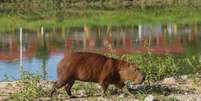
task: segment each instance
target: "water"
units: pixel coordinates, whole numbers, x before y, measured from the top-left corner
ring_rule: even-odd
[[[55,80],[56,78],[56,67],[58,63],[62,58],[64,54],[71,50],[78,51],[85,51],[105,53],[106,52],[112,52],[120,55],[127,53],[142,53],[147,52],[147,46],[151,52],[155,54],[162,54],[185,55],[195,55],[201,53],[201,23],[183,24],[171,24],[158,24],[152,25],[150,24],[138,25],[130,27],[124,27],[126,26],[118,27],[107,26],[103,27],[91,27],[87,26],[76,28],[58,28],[52,29],[40,28],[36,31],[23,29],[23,42],[22,46],[23,52],[23,65],[24,69],[33,73],[41,73],[44,79]],[[21,29],[17,29],[14,31],[0,33],[0,81],[7,79],[16,80],[19,78],[20,52],[20,43],[19,30]]]

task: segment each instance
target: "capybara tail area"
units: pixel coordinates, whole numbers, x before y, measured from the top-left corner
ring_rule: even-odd
[[[57,91],[56,90],[64,86],[65,84],[65,82],[61,83],[57,81],[55,82],[54,83],[52,89],[49,96],[52,98],[53,94]]]

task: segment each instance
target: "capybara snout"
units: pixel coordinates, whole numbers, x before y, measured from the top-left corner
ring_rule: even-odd
[[[58,65],[57,70],[57,80],[51,92],[51,97],[55,90],[64,86],[66,91],[69,96],[72,96],[71,91],[71,89],[73,85],[76,80],[88,82],[95,82],[100,84],[103,90],[103,93],[105,93],[109,85],[112,84],[116,86],[117,88],[121,89],[123,88],[125,84],[123,83],[127,80],[129,80],[133,81],[133,84],[141,84],[144,80],[145,77],[138,67],[134,64],[131,64],[125,61],[119,60],[102,55],[94,53],[82,52],[73,52],[75,53],[70,53],[70,55],[66,56],[62,59]]]
[[[143,83],[145,80],[145,73],[140,70],[140,69],[136,67],[132,67],[135,68],[136,78],[134,78],[133,83],[134,85]]]
[[[134,85],[143,83],[145,81],[145,77],[144,73],[140,72],[136,75],[138,76],[134,79],[133,83]]]
[[[145,75],[136,65],[128,63],[123,63],[126,65],[122,65],[124,66],[120,68],[122,69],[118,72],[120,72],[120,77],[121,75],[122,79],[127,80],[133,81],[132,82],[134,85],[143,83],[145,79]]]

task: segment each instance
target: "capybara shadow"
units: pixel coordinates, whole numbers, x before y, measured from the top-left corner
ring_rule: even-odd
[[[173,87],[169,87],[165,85],[157,84],[153,84],[151,85],[143,85],[132,87],[127,86],[128,91],[132,94],[142,93],[147,94],[155,93],[156,94],[161,94],[165,96],[167,96],[171,94],[174,94],[181,93],[179,94],[187,92],[189,93],[193,93],[185,90],[178,89]]]
[[[81,96],[70,96],[71,99],[82,98],[87,98],[91,96],[89,95],[83,95]],[[93,95],[93,97],[100,97],[102,95]]]
[[[156,85],[143,85],[132,87],[127,86],[128,91],[132,94],[142,93],[146,94],[157,93],[155,94],[169,95],[171,93],[172,89],[169,88],[169,87],[158,84],[154,84]]]
[[[64,56],[64,57],[60,62],[57,67],[57,79],[53,86],[53,88],[50,94],[51,98],[52,96],[56,90],[64,86],[66,91],[69,96],[72,96],[71,89],[75,81],[76,80],[88,82],[92,82],[99,83],[103,90],[104,95],[109,85],[112,84],[116,87],[120,89],[121,89],[125,86],[124,82],[128,80],[132,81],[133,85],[137,84],[141,84],[144,80],[145,77],[138,67],[134,64],[129,63],[125,61],[119,60],[113,58],[107,57],[103,55],[95,53],[83,52],[74,52],[69,55]]]

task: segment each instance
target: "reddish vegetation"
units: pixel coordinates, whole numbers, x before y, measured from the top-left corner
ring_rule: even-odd
[[[100,84],[105,92],[110,84],[114,84],[117,88],[123,88],[125,84],[124,85],[124,81],[129,80],[133,81],[133,84],[139,84],[143,82],[144,81],[144,77],[140,70],[133,64],[131,64],[127,62],[107,57],[106,56],[94,53],[81,52],[78,52],[74,53],[69,54],[71,55],[66,55],[61,61],[58,65],[57,70],[57,80],[54,85],[51,95],[56,91],[56,89],[60,88],[64,86],[68,95],[72,95],[70,90],[76,80],[90,82],[95,82]]]

